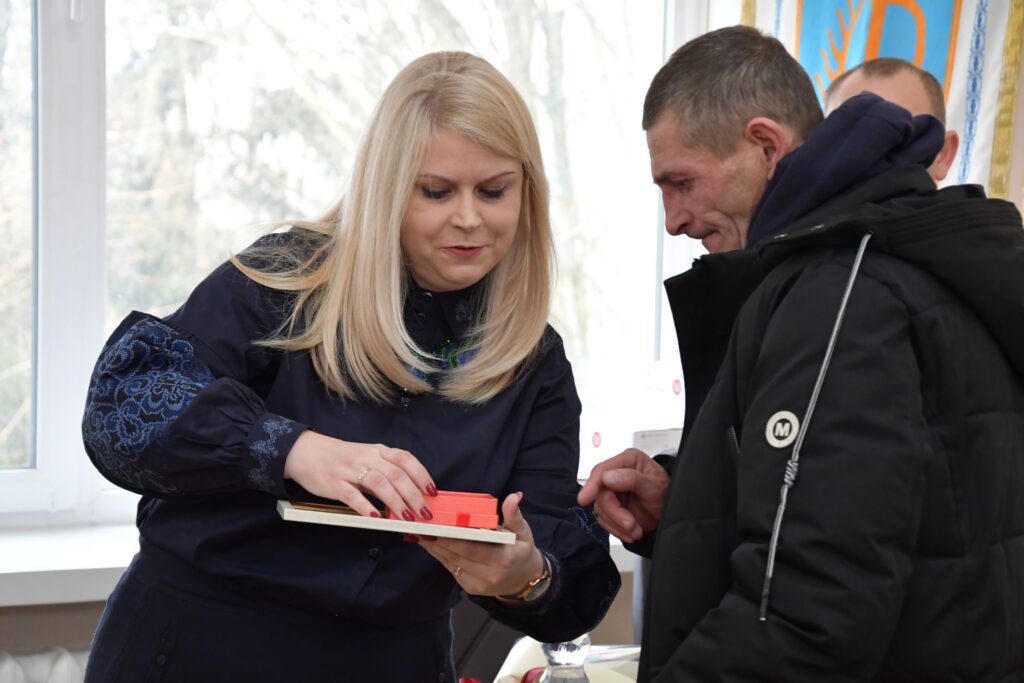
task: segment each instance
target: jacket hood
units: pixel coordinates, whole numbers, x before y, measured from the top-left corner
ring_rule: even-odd
[[[1018,375],[1024,377],[1024,235],[1019,211],[1010,202],[986,198],[980,186],[954,186],[938,191],[922,166],[903,166],[881,174],[832,199],[759,244],[756,249],[763,269],[768,270],[796,249],[828,245],[853,245],[867,232],[873,234],[867,251],[885,253],[919,266],[955,292],[978,315],[1002,349]]]
[[[944,144],[944,126],[931,115],[912,116],[906,109],[870,93],[862,93],[847,100],[823,121],[804,142],[780,161],[754,213],[748,234],[748,244],[752,245],[777,232],[822,203],[858,184],[892,169],[912,165],[929,166]]]

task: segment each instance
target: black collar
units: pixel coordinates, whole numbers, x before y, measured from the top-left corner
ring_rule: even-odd
[[[420,287],[409,274],[404,307],[404,318],[407,329],[415,342],[425,351],[433,351],[447,341],[465,342],[471,330],[478,321],[485,290],[485,279],[465,289],[447,292],[436,292]]]

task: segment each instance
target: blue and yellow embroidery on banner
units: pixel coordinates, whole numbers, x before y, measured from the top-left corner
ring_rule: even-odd
[[[956,46],[962,0],[803,0],[797,2],[795,54],[812,79],[819,97],[823,102],[825,90],[835,78],[864,61],[880,57],[894,57],[904,59],[933,74],[943,87],[947,100]]]

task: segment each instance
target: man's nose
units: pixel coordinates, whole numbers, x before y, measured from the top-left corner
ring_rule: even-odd
[[[693,214],[689,211],[677,201],[674,201],[666,196],[663,199],[663,203],[665,215],[665,227],[668,234],[672,236],[677,236],[681,234],[686,234],[687,229],[693,223]]]

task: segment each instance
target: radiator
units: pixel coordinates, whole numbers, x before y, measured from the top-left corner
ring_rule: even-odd
[[[53,648],[48,651],[36,654],[15,656],[0,650],[0,683],[82,683],[88,652],[71,652],[62,648]]]

